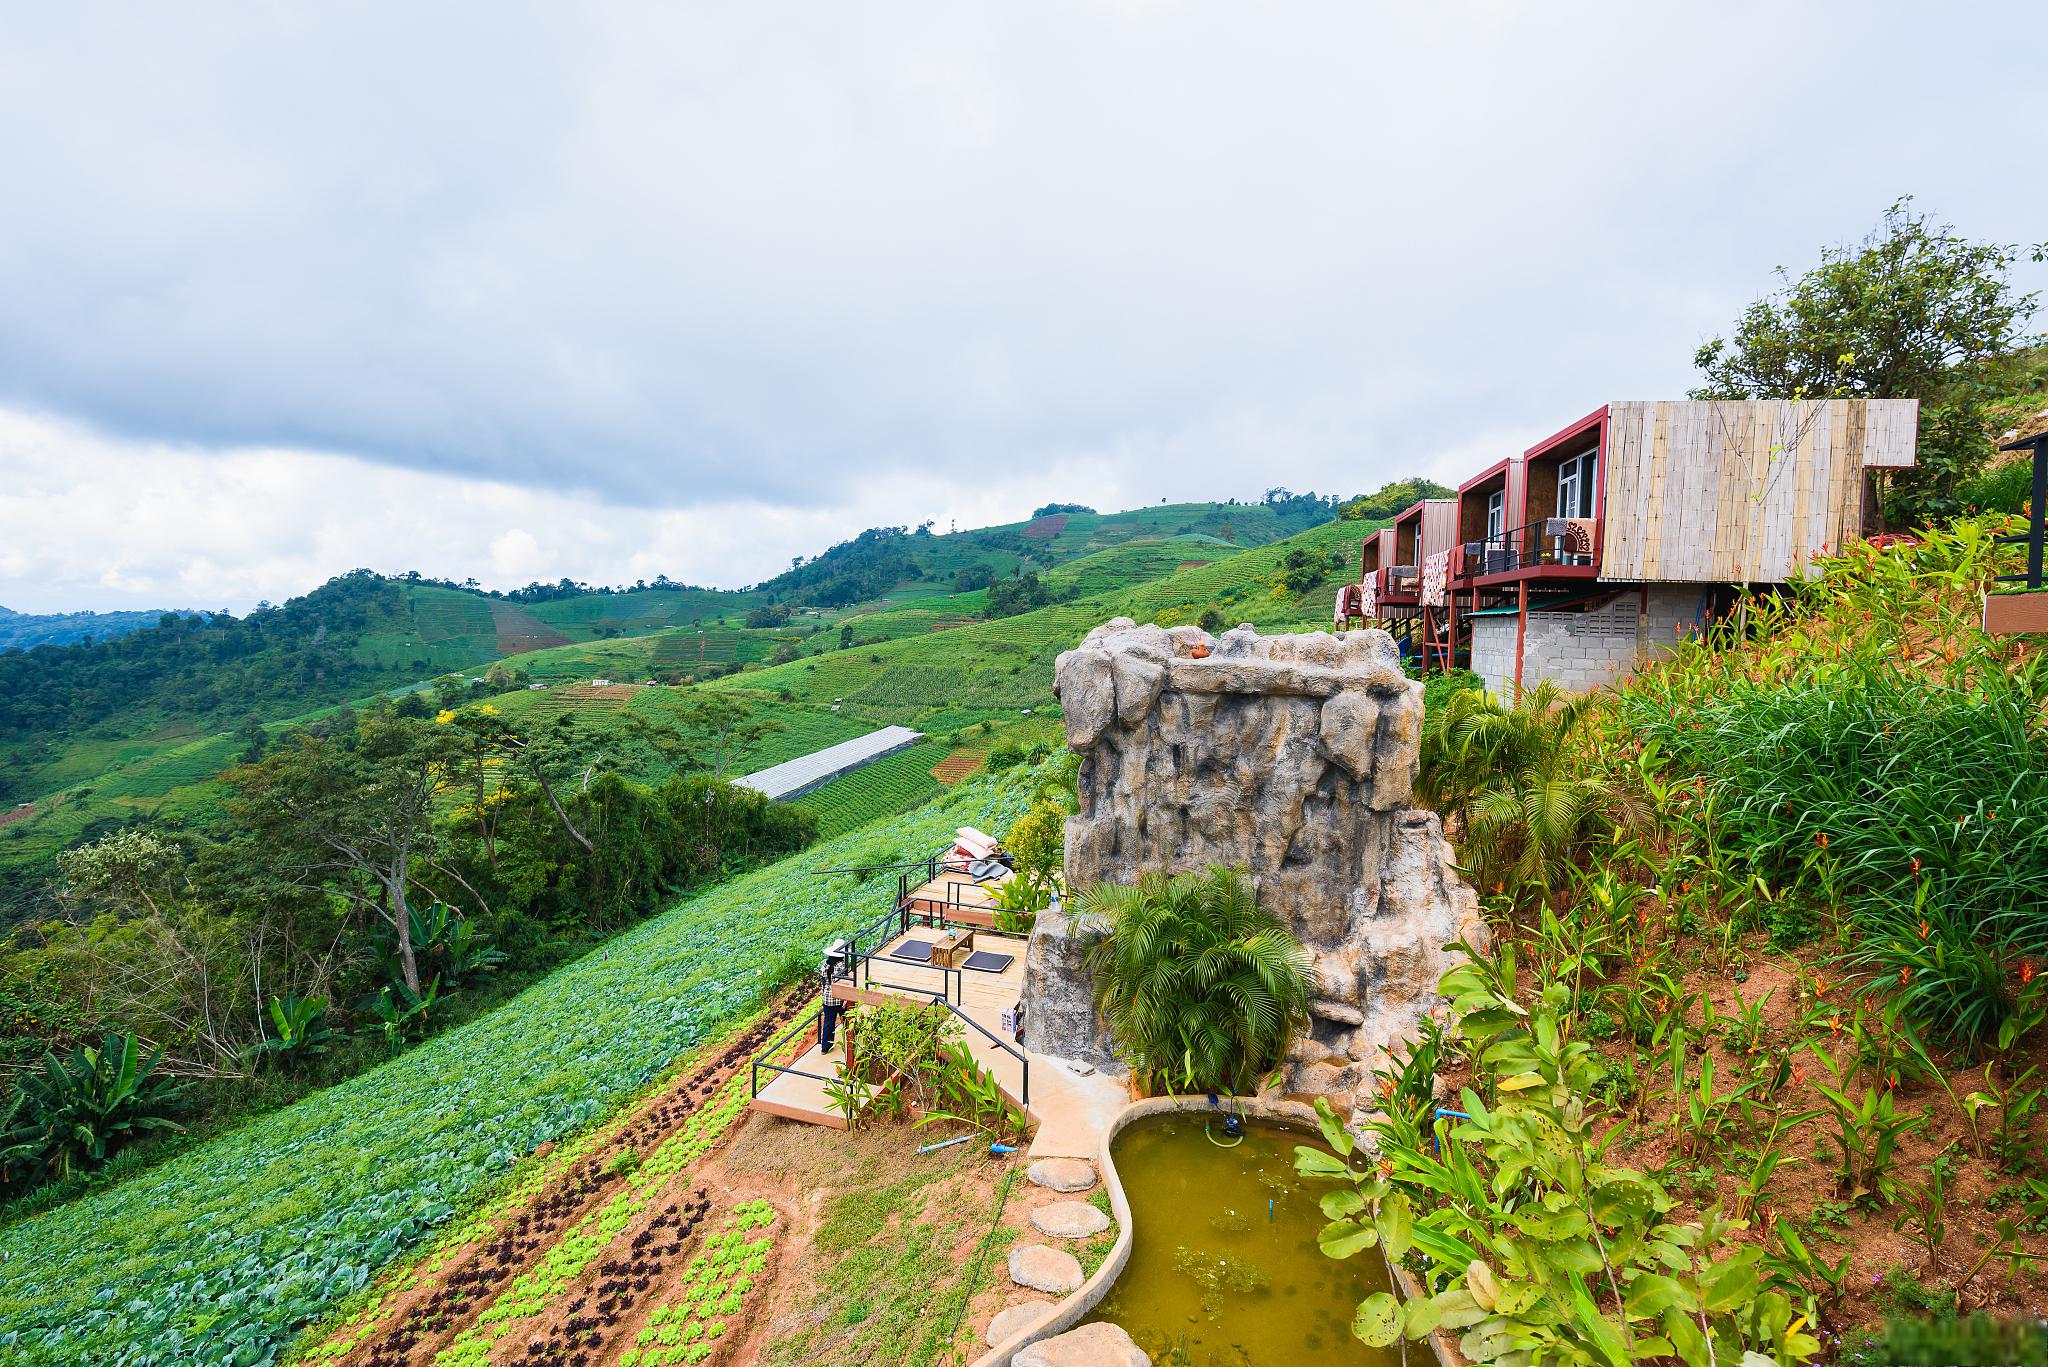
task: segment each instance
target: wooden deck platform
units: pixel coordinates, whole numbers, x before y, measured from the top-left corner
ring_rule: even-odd
[[[1001,1013],[1015,1005],[1021,992],[1026,939],[976,929],[974,949],[1009,955],[1011,960],[999,973],[963,968],[955,973],[912,960],[896,962],[891,957],[897,946],[914,942],[934,944],[946,939],[946,933],[934,927],[915,926],[884,945],[881,958],[863,963],[854,980],[834,985],[835,998],[850,1003],[884,1000],[929,1004],[937,993],[946,993],[960,1012],[992,1034],[1016,1042],[1001,1031]],[[755,1110],[845,1129],[844,1119],[832,1110],[823,1081],[790,1073],[776,1073],[751,1101]],[[979,1063],[991,1073],[1012,1099],[1022,1104],[1024,1071],[1020,1060],[980,1033],[963,1025],[960,1034]],[[813,1031],[807,1041],[798,1040],[773,1061],[819,1077],[838,1077],[844,1062],[843,1034],[830,1055],[820,1052]]]

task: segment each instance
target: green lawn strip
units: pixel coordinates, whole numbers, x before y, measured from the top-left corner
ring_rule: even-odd
[[[1092,1276],[1112,1250],[1119,1232],[1107,1192],[1099,1187],[1088,1199],[1088,1203],[1110,1220],[1109,1226],[1077,1249],[1076,1256],[1086,1276]]]
[[[832,1200],[815,1239],[815,1253],[823,1265],[815,1302],[830,1309],[818,1319],[767,1347],[763,1360],[778,1367],[818,1363],[855,1365],[887,1362],[894,1367],[932,1367],[948,1349],[958,1313],[977,1288],[974,1258],[958,1259],[955,1252],[968,1240],[976,1251],[993,1224],[1002,1197],[1000,1185],[985,1201],[934,1200],[932,1188],[957,1170],[956,1164],[934,1164],[899,1174],[896,1168],[864,1174],[862,1184]],[[996,1229],[980,1276],[1000,1265],[1013,1232],[1006,1226]]]
[[[305,1324],[370,1284],[382,1267],[421,1243],[537,1146],[583,1132],[699,1042],[759,1002],[765,984],[792,949],[814,948],[887,905],[881,882],[814,871],[923,858],[963,822],[1000,830],[1025,808],[1032,775],[974,781],[903,817],[872,825],[711,889],[616,937],[485,1016],[425,1042],[387,1063],[177,1155],[132,1180],[0,1230],[0,1360],[25,1363],[270,1361]]]
[[[636,1345],[625,1349],[619,1359],[620,1367],[674,1367],[678,1364],[694,1364],[709,1356],[743,1311],[765,1273],[773,1242],[770,1235],[750,1239],[751,1231],[767,1229],[775,1220],[775,1210],[764,1201],[749,1201],[736,1206],[718,1231],[707,1236],[700,1251],[683,1270],[677,1295],[654,1308],[648,1327],[637,1335]]]

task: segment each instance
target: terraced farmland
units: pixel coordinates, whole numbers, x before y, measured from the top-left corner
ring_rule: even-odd
[[[651,661],[657,666],[675,668],[707,663],[728,664],[765,657],[766,647],[757,647],[753,638],[739,630],[716,628],[700,630],[689,629],[663,634],[656,643]]]
[[[1212,607],[1231,624],[1247,620],[1262,630],[1325,628],[1334,586],[1356,562],[1357,545],[1377,524],[1333,522],[1279,543],[1217,559],[1214,563],[999,620],[842,651],[717,681],[709,687],[771,697],[787,692],[804,704],[843,699],[845,707],[875,721],[909,725],[934,735],[973,719],[1020,716],[1024,711],[1052,709],[1051,667],[1058,652],[1074,647],[1090,628],[1120,614],[1170,624],[1194,621]],[[1284,558],[1294,549],[1308,553],[1317,567],[1301,590],[1286,586]]]
[[[411,590],[413,617],[422,641],[438,645],[455,644],[475,648],[487,647],[495,639],[496,629],[489,602],[473,594],[420,585]]]
[[[493,601],[489,606],[495,634],[495,652],[503,657],[570,644],[570,639],[516,603]]]
[[[516,1174],[508,1166],[540,1145],[572,1137],[610,1114],[677,1058],[760,1000],[765,973],[793,945],[817,945],[874,912],[875,886],[815,869],[923,858],[963,822],[999,830],[1024,809],[1028,777],[975,781],[904,817],[859,831],[713,889],[623,934],[483,1018],[426,1042],[390,1062],[181,1154],[122,1184],[0,1230],[0,1360],[35,1367],[75,1364],[272,1363],[302,1325],[369,1284],[379,1270]]]
[[[571,636],[587,637],[602,629],[643,632],[744,612],[758,600],[758,595],[715,590],[675,589],[585,595],[533,604],[528,608],[534,617]]]

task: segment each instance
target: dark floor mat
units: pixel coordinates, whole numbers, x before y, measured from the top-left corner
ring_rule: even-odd
[[[991,973],[1002,973],[1014,962],[1014,955],[996,953],[988,951],[975,951],[968,956],[964,963],[966,969]]]
[[[932,945],[929,941],[913,940],[898,945],[890,951],[890,956],[908,961],[926,963],[931,961]]]

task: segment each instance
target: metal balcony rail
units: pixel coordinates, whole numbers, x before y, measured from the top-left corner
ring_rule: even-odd
[[[1468,578],[1545,567],[1589,567],[1594,560],[1589,550],[1569,549],[1571,524],[1590,520],[1551,517],[1537,520],[1483,539],[1464,542],[1461,549],[1460,577]]]

